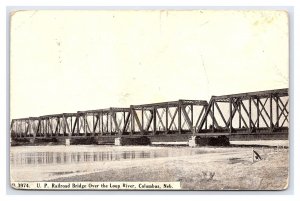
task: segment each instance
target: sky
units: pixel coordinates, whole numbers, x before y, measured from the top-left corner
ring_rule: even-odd
[[[10,49],[10,106],[11,118],[31,117],[51,114],[64,113],[112,107],[128,107],[129,105],[168,101],[182,99],[209,100],[212,95],[221,95],[284,88],[288,88],[289,82],[289,51],[288,14],[283,11],[203,11],[199,10],[189,11],[116,11],[83,11],[42,10],[38,11],[19,11],[11,14]]]

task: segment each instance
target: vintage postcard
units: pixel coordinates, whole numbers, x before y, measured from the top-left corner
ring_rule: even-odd
[[[13,189],[48,190],[155,190],[159,191],[186,190],[286,190],[289,185],[289,27],[288,12],[281,10],[25,10],[10,12],[10,182]]]

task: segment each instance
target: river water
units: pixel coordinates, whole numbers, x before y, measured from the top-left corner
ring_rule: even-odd
[[[73,164],[88,163],[112,161],[143,159],[167,157],[189,156],[197,154],[206,153],[205,149],[194,148],[175,146],[126,146],[93,145],[75,145],[67,146],[56,145],[52,146],[21,146],[11,147],[10,154],[10,163],[12,167],[25,166],[45,165],[68,164]],[[269,145],[275,145],[288,146],[288,141],[265,141],[259,141],[254,144]],[[239,144],[254,143],[252,142],[242,142],[236,141],[231,144]],[[210,153],[212,153],[213,149],[210,149]]]
[[[188,156],[201,153],[201,151],[196,149],[164,148],[157,147],[157,149],[152,149],[147,148],[146,150],[137,149],[134,147],[128,147],[128,150],[119,149],[110,150],[109,147],[107,151],[101,147],[99,151],[94,148],[81,150],[80,145],[75,149],[60,149],[58,151],[51,147],[49,151],[45,151],[45,149],[39,150],[38,147],[32,151],[28,150],[24,151],[25,147],[21,150],[19,147],[15,150],[11,151],[10,158],[11,166],[19,166],[42,165],[69,164],[86,163],[90,163],[102,161],[111,161],[130,160],[141,159],[154,158],[167,157],[184,156]]]
[[[54,146],[16,146],[10,148],[10,175],[12,181],[47,181],[61,177],[67,177],[74,175],[90,173],[94,172],[115,170],[133,166],[142,166],[145,164],[149,164],[147,160],[166,160],[174,158],[186,157],[214,151],[213,149],[199,148],[194,148],[178,146],[120,146],[98,145],[74,145],[68,146],[56,145]]]

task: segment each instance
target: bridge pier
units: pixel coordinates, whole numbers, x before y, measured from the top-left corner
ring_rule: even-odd
[[[30,144],[33,144],[35,142],[35,138],[30,138],[29,140]]]
[[[115,137],[114,144],[114,145],[119,146],[123,145],[122,144],[122,138],[120,137],[116,138]]]
[[[188,143],[189,147],[204,146],[229,146],[230,144],[229,138],[225,136],[211,137],[205,137],[195,136],[191,136],[191,138],[189,138]]]
[[[132,145],[149,145],[151,144],[151,140],[147,137],[141,137],[131,138],[121,137],[117,137],[119,138],[115,138],[114,144],[117,146]]]
[[[71,139],[67,138],[66,140],[65,138],[65,144],[64,142],[65,146],[69,146],[71,143]]]
[[[193,137],[189,138],[188,142],[188,146],[191,147],[196,147],[197,146],[196,137],[197,136],[191,136]]]

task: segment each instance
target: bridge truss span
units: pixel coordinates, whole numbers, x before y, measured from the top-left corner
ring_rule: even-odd
[[[254,92],[221,96],[213,96],[208,105],[204,118],[209,125],[209,129],[208,130],[204,128],[204,121],[200,123],[197,131],[198,133],[213,132],[225,132],[231,134],[259,134],[266,133],[273,134],[283,132],[288,132],[289,120],[289,98],[287,89],[277,89],[279,90],[274,90]]]
[[[203,117],[204,112],[208,104],[207,101],[195,100],[180,100],[178,101],[158,103],[139,105],[133,105],[130,107],[132,112],[132,132],[147,135],[167,135],[178,134],[195,133],[195,129]]]
[[[289,98],[288,89],[273,90],[218,96],[212,96],[209,102],[202,100],[183,100],[137,105],[132,105],[127,108],[117,108],[113,107],[106,109],[79,111],[75,113],[66,113],[25,118],[16,119],[12,119],[11,124],[11,136],[12,140],[25,139],[84,138],[126,137],[147,136],[151,137],[160,136],[180,136],[184,135],[188,136],[221,135],[272,135],[283,134],[288,135],[289,119]]]

